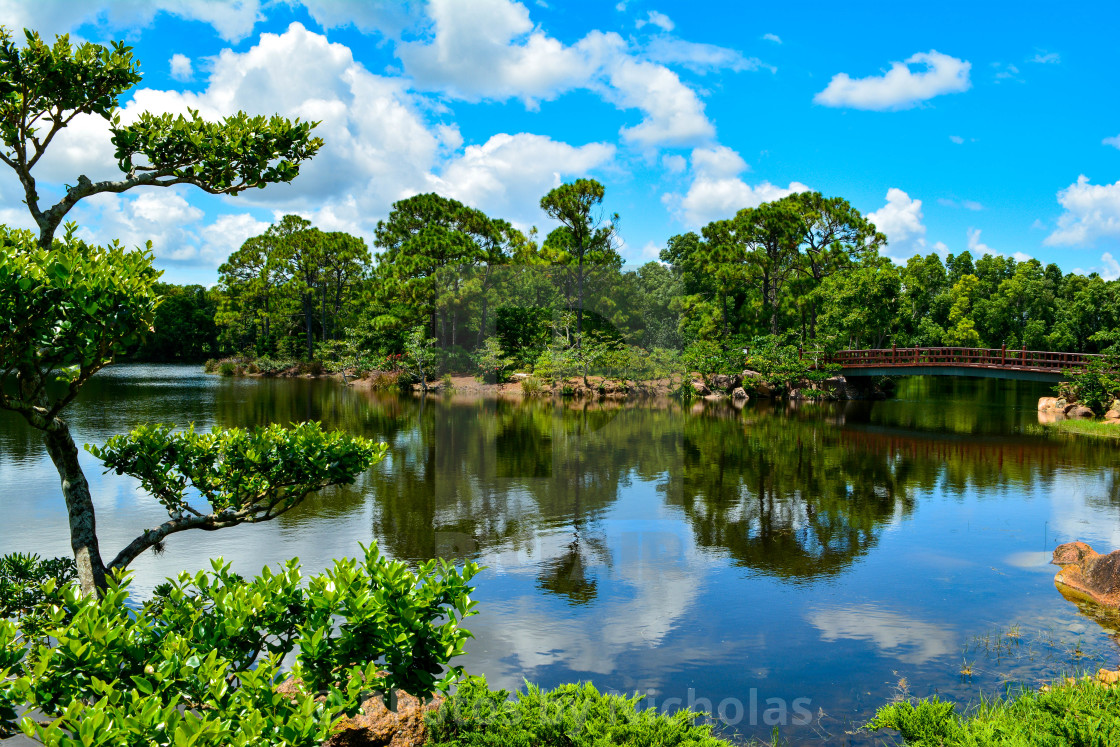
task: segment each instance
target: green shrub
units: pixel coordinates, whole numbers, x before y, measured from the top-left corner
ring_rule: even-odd
[[[43,591],[43,586],[48,580],[59,586],[72,582],[76,576],[76,565],[72,558],[65,557],[42,559],[36,554],[13,553],[0,557],[0,619],[14,619],[33,636],[41,635],[50,618],[50,598]]]
[[[234,376],[238,367],[234,361],[226,360],[220,363],[218,367],[218,373],[222,376]]]
[[[1057,384],[1057,392],[1060,398],[1087,406],[1099,415],[1106,411],[1114,400],[1120,395],[1120,357],[1112,355],[1089,362],[1087,366],[1069,373],[1069,380]]]
[[[422,698],[447,687],[462,674],[459,667],[446,668],[470,635],[458,623],[474,613],[469,582],[479,567],[468,563],[461,572],[445,561],[425,563],[415,572],[399,561],[387,560],[371,546],[363,560],[341,559],[321,575],[303,578],[296,560],[247,582],[220,560],[212,561],[213,572],[184,573],[157,588],[150,600],[138,608],[130,598],[128,577],[110,583],[100,597],[83,596],[74,585],[59,586],[51,579],[41,588],[52,604],[46,631],[34,634],[19,630],[14,622],[0,619],[0,737],[20,732],[47,745],[244,745],[307,746],[322,744],[342,714],[353,715],[366,694],[402,690]],[[302,683],[294,693],[278,693],[275,686],[290,675]],[[280,669],[283,657],[298,649],[295,667],[288,673]],[[42,715],[16,716],[26,706]]]
[[[320,360],[314,360],[300,364],[300,374],[310,375],[316,377],[321,376],[325,370],[323,362]]]
[[[509,376],[516,363],[515,359],[505,355],[501,343],[497,337],[488,337],[479,349],[475,351],[474,358],[479,371],[479,378],[488,383],[504,383],[509,381]]]
[[[867,727],[873,730],[891,729],[899,732],[909,747],[1063,747],[1070,745],[1089,747],[1109,747],[1120,743],[1120,687],[1103,687],[1093,681],[1081,679],[1038,692],[1024,691],[1009,699],[982,702],[968,718],[961,718],[951,702],[943,702],[936,698],[915,703],[907,702],[894,703],[881,708]]]
[[[542,391],[543,387],[541,380],[534,376],[529,376],[521,379],[520,385],[524,394],[531,396],[537,395]]]
[[[484,678],[471,678],[460,685],[457,692],[426,718],[429,734],[427,747],[595,747],[613,745],[632,747],[729,747],[729,743],[711,736],[711,726],[695,724],[698,714],[683,709],[667,716],[650,709],[639,709],[640,696],[629,697],[599,693],[591,684],[569,684],[547,691],[529,685],[511,701],[507,690],[490,691]]]
[[[207,360],[204,365],[204,372],[209,373],[217,373],[220,363],[217,359],[212,358]]]
[[[455,388],[453,382],[452,377],[450,373],[445,373],[441,378],[441,391],[448,393],[453,392]]]

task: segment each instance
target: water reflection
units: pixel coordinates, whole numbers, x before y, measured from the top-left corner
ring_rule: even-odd
[[[843,722],[842,734],[888,698],[898,675],[964,701],[1001,686],[1005,668],[960,681],[960,647],[993,628],[1031,624],[1075,637],[1092,656],[1115,657],[1109,628],[1097,626],[1059,597],[1041,563],[1056,543],[1081,538],[1100,548],[1120,546],[1120,472],[1112,443],[1031,433],[1039,387],[998,382],[904,381],[897,401],[784,407],[753,403],[740,410],[720,404],[546,402],[382,397],[322,381],[219,379],[182,367],[121,367],[96,377],[70,415],[77,438],[98,443],[141,422],[193,422],[201,428],[311,419],[390,443],[390,457],[357,482],[308,501],[270,524],[171,539],[165,556],[143,555],[135,567],[141,591],[175,570],[205,567],[207,557],[223,554],[245,573],[298,554],[312,571],[374,539],[388,554],[414,563],[437,557],[477,559],[489,567],[479,578],[480,609],[467,667],[513,689],[525,678],[547,684],[590,678],[602,686],[681,698],[689,687],[715,702],[757,689],[762,697],[807,698]],[[35,432],[0,412],[0,501],[5,509],[0,548],[62,555],[68,548],[57,480]],[[115,548],[162,518],[158,507],[125,478],[104,476],[86,456],[106,548]],[[1016,678],[1043,676],[1042,660],[1014,669]],[[788,733],[796,742],[822,743],[811,729]]]

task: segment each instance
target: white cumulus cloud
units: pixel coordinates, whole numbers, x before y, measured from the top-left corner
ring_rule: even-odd
[[[922,200],[911,198],[903,189],[893,187],[888,190],[884,207],[867,214],[867,219],[871,221],[879,231],[886,235],[891,246],[913,251],[924,251],[925,245],[926,226],[923,221]]]
[[[942,94],[961,92],[970,89],[970,62],[933,51],[915,54],[903,62],[893,62],[890,69],[882,75],[862,78],[852,78],[845,72],[834,76],[826,88],[815,96],[814,102],[827,106],[879,111],[905,109]],[[919,67],[916,72],[911,66]]]
[[[1047,245],[1084,245],[1089,246],[1103,238],[1120,239],[1120,181],[1110,184],[1097,185],[1090,183],[1087,176],[1081,174],[1075,183],[1057,193],[1058,201],[1064,211],[1057,221],[1057,228],[1043,241]]]
[[[175,53],[170,59],[170,74],[173,79],[185,82],[193,79],[193,67],[191,58],[183,54]]]
[[[753,186],[746,183],[739,175],[749,167],[737,152],[725,146],[693,149],[691,156],[693,180],[684,196],[670,194],[663,197],[663,202],[676,212],[681,221],[692,228],[702,226],[713,220],[729,218],[743,208],[754,207],[764,202],[775,200],[796,192],[808,191],[809,187],[799,182],[791,182],[786,188],[764,181]]]

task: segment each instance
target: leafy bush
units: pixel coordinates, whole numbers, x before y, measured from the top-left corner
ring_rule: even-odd
[[[219,368],[220,362],[216,359],[211,358],[207,360],[204,364],[204,371],[207,373],[216,373]]]
[[[532,365],[548,345],[551,337],[553,312],[552,308],[503,306],[496,310],[495,331],[504,351],[508,351],[518,366]]]
[[[914,703],[908,702],[895,703],[881,708],[867,727],[873,730],[891,729],[899,732],[909,747],[972,747],[976,746],[1039,747],[1065,747],[1069,745],[1104,747],[1120,744],[1120,687],[1102,687],[1098,683],[1083,679],[1055,686],[1042,692],[1024,691],[1012,699],[983,702],[967,719],[962,719],[952,704],[935,698]]]
[[[218,369],[219,375],[228,377],[229,376],[234,376],[238,367],[234,361],[229,360],[225,360],[220,362]]]
[[[489,383],[504,383],[509,381],[509,376],[515,365],[516,361],[505,354],[501,343],[497,337],[490,337],[485,339],[483,346],[475,352],[474,359],[479,370],[481,379]]]
[[[1106,411],[1114,400],[1120,397],[1120,356],[1109,355],[1092,361],[1086,366],[1069,374],[1069,380],[1060,382],[1057,387],[1058,397],[1087,406],[1099,415]]]
[[[429,732],[427,747],[598,747],[602,745],[625,745],[629,747],[729,747],[729,743],[711,736],[711,726],[695,724],[698,714],[683,709],[670,715],[638,707],[642,697],[601,694],[590,684],[565,684],[549,692],[530,685],[512,701],[506,690],[490,691],[484,678],[470,678],[434,712],[425,717]]]
[[[309,375],[317,377],[322,375],[325,369],[322,360],[313,360],[300,364],[300,370],[301,374]]]
[[[0,618],[17,620],[24,629],[38,635],[48,622],[50,608],[48,596],[43,592],[43,585],[49,580],[57,586],[72,582],[76,576],[76,567],[73,559],[64,557],[48,559],[42,559],[36,554],[13,553],[0,557]]]
[[[10,621],[0,621],[0,736],[20,732],[46,744],[119,745],[320,745],[341,716],[355,714],[363,697],[373,692],[390,693],[399,689],[421,698],[445,689],[461,675],[461,667],[444,667],[460,653],[469,634],[459,623],[474,613],[469,582],[479,569],[471,563],[459,571],[445,561],[429,561],[414,572],[402,563],[385,559],[371,546],[360,561],[345,558],[320,575],[304,579],[295,560],[246,582],[220,560],[212,561],[213,572],[184,573],[157,588],[152,599],[137,609],[130,597],[128,577],[111,581],[100,598],[81,595],[76,587],[48,580],[42,590],[51,603],[47,630],[31,636]],[[299,649],[292,672],[280,670],[284,656]],[[293,692],[279,693],[276,686],[290,674]],[[16,716],[16,708],[24,706],[43,714]]]
[[[728,348],[709,340],[698,340],[688,345],[683,352],[682,361],[689,370],[697,372],[706,378],[711,375],[718,374],[732,375],[740,373],[743,369],[744,356],[742,350],[742,346],[733,345]]]
[[[837,364],[815,364],[813,358],[808,355],[802,356],[797,345],[792,344],[777,336],[754,337],[746,347],[747,351],[746,367],[759,373],[764,380],[771,385],[787,391],[797,386],[799,381],[820,382],[836,374],[840,370]]]
[[[257,359],[254,363],[262,375],[269,376],[274,376],[285,372],[299,365],[298,361],[292,359],[282,358],[273,358],[264,356]]]
[[[440,348],[438,358],[438,368],[440,373],[468,373],[474,370],[476,366],[475,357],[462,346],[454,345],[444,348]]]
[[[530,396],[534,396],[538,394],[542,391],[543,387],[542,381],[535,376],[527,376],[529,377],[522,378],[520,384],[523,393]]]

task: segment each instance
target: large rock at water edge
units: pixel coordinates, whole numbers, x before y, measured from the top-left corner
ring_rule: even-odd
[[[738,401],[745,401],[749,399],[749,396],[743,387],[740,386],[734,389],[731,394],[732,399]]]
[[[1090,600],[1104,606],[1120,609],[1120,549],[1105,556],[1095,552],[1092,547],[1083,542],[1072,542],[1058,546],[1054,551],[1052,563],[1061,567],[1055,578],[1055,582],[1063,593],[1071,592],[1073,596]]]
[[[704,382],[697,380],[693,380],[691,385],[695,393],[700,396],[707,396],[712,392]]]
[[[1066,417],[1072,419],[1092,419],[1096,416],[1092,409],[1083,405],[1077,405],[1066,411]]]
[[[728,392],[740,386],[742,381],[741,377],[723,374],[716,374],[709,377],[709,384],[713,390]]]
[[[1058,398],[1054,397],[1041,397],[1038,401],[1037,410],[1041,412],[1059,408],[1058,407]]]

